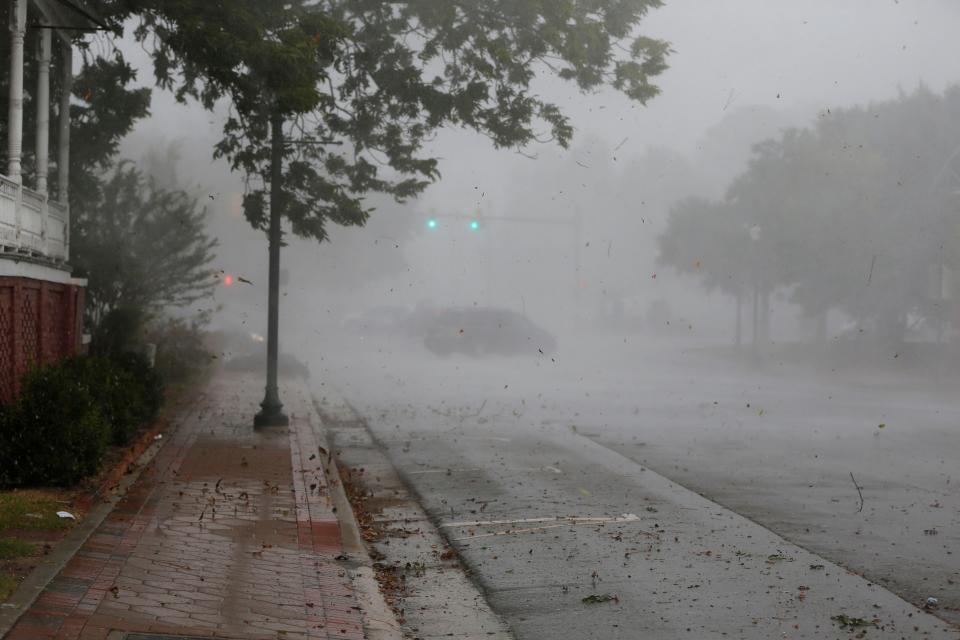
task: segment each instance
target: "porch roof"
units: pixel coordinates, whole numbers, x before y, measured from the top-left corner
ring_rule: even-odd
[[[82,0],[30,0],[39,10],[41,17],[37,23],[30,25],[34,28],[49,28],[66,31],[96,31],[109,29],[108,23]]]

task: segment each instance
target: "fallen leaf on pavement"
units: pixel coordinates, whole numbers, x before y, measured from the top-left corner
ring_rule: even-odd
[[[609,594],[603,594],[599,595],[595,594],[582,598],[582,602],[586,604],[595,604],[613,601],[614,602],[620,602],[617,596]]]
[[[871,621],[858,617],[851,617],[844,614],[839,614],[831,617],[831,620],[837,622],[842,627],[849,627],[854,628],[859,627],[876,626],[875,621]]]

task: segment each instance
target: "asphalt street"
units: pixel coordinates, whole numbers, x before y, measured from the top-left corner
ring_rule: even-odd
[[[949,396],[899,384],[898,380],[818,378],[769,366],[756,370],[703,356],[698,350],[584,338],[556,355],[474,360],[466,357],[436,358],[414,345],[368,339],[312,346],[315,392],[351,403],[483,586],[492,606],[522,638],[633,638],[643,628],[646,637],[847,637],[840,615],[876,622],[868,637],[960,637],[957,628],[943,622],[960,620],[960,559],[956,556],[958,500],[950,485],[960,452],[955,442],[959,408]],[[930,597],[938,599],[933,614],[916,609]]]

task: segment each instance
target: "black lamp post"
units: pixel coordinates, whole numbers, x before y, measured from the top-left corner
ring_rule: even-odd
[[[282,196],[283,126],[283,117],[278,108],[271,119],[272,150],[269,236],[268,317],[267,344],[267,379],[264,399],[261,403],[261,411],[257,413],[254,419],[254,427],[283,426],[289,425],[289,418],[283,413],[278,388],[278,344],[280,265],[280,249],[282,240],[280,203]]]

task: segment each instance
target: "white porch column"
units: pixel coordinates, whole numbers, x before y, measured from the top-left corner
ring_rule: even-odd
[[[49,155],[50,99],[50,88],[49,81],[51,61],[52,33],[50,29],[42,29],[40,35],[40,45],[38,55],[37,115],[36,142],[36,190],[42,195],[46,196],[48,191]]]
[[[70,104],[72,92],[73,78],[72,68],[73,62],[71,45],[63,42],[62,53],[63,66],[62,73],[62,93],[60,97],[59,116],[58,176],[58,201],[67,206],[69,199],[69,181],[70,139],[71,128],[70,119]]]
[[[11,60],[9,90],[8,147],[8,177],[18,183],[22,183],[22,170],[21,163],[23,124],[23,88],[24,66],[24,44],[26,28],[27,8],[27,0],[13,0],[11,27]]]

